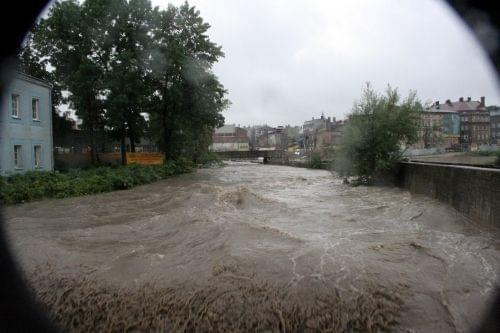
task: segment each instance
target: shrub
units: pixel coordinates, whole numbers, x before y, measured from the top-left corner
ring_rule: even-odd
[[[44,172],[30,172],[0,178],[0,203],[5,204],[14,204],[49,198],[62,198],[127,189],[136,186],[149,183],[175,175],[190,172],[194,166],[189,161],[181,159],[177,161],[170,161],[163,165],[155,166],[131,165],[115,167],[102,167],[84,170],[70,170],[64,174],[56,171]]]
[[[494,162],[496,166],[500,167],[500,152],[497,152],[496,157],[497,155],[495,162]]]
[[[214,167],[221,166],[224,164],[220,156],[215,153],[211,152],[205,152],[197,159],[197,163],[201,165],[203,167]]]
[[[322,160],[319,154],[314,154],[309,158],[308,165],[307,163],[308,168],[317,169],[321,169],[322,167]]]

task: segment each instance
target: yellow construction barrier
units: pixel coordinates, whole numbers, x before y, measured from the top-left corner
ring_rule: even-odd
[[[134,163],[144,165],[160,165],[164,163],[165,159],[165,158],[164,154],[160,153],[156,153],[138,152],[134,153],[130,152],[126,152],[126,164],[132,164]]]

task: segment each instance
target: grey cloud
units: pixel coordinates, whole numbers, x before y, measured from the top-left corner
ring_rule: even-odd
[[[189,3],[197,7],[206,21],[212,25],[210,32],[211,39],[222,45],[226,56],[213,69],[229,92],[229,97],[233,103],[225,115],[228,123],[251,124],[267,123],[271,125],[298,124],[322,113],[342,118],[351,108],[354,100],[358,98],[365,82],[370,81],[375,88],[381,91],[390,83],[404,94],[416,89],[421,101],[455,99],[461,96],[470,96],[476,99],[484,95],[488,104],[500,104],[498,84],[492,67],[478,43],[462,22],[443,2],[428,0],[419,1],[401,0],[360,1],[220,0],[193,0]],[[168,1],[156,0],[152,4],[166,7]],[[173,4],[180,4],[184,0],[174,0]]]

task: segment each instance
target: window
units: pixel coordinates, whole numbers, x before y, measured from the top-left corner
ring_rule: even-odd
[[[40,168],[41,166],[41,146],[39,145],[35,145],[34,148],[34,160],[35,168]]]
[[[14,162],[15,168],[22,168],[22,146],[20,145],[14,145]]]
[[[15,94],[12,94],[11,98],[12,100],[12,117],[19,118],[19,99],[20,99],[19,95]]]
[[[39,99],[33,98],[32,101],[32,114],[33,120],[38,120],[40,119],[39,114]]]

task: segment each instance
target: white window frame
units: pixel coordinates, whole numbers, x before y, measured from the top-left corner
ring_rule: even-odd
[[[42,149],[41,145],[38,144],[33,146],[34,160],[34,164],[35,168],[41,168],[42,166]],[[37,153],[38,150],[38,155]]]
[[[11,96],[11,116],[14,118],[20,118],[20,95],[18,94],[12,93]],[[14,109],[14,101],[16,101],[15,104],[16,107]]]
[[[39,108],[40,100],[37,98],[32,98],[32,104],[31,104],[32,108],[32,117],[34,114],[33,120],[36,121],[40,121],[40,113]],[[33,106],[35,106],[35,109],[33,109]],[[34,103],[35,101],[35,104],[33,104]]]
[[[15,144],[14,147],[13,155],[14,161],[14,167],[17,169],[23,169],[22,147],[22,145]]]

